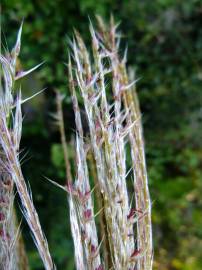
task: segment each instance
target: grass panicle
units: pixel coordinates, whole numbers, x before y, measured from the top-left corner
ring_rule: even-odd
[[[9,222],[14,219],[10,217],[13,211],[13,186],[15,185],[19,196],[21,200],[23,213],[32,233],[36,245],[44,265],[45,269],[50,270],[56,269],[54,265],[49,252],[48,244],[42,230],[36,210],[33,203],[31,193],[27,186],[22,173],[19,158],[19,151],[22,128],[22,120],[21,104],[23,103],[20,90],[14,93],[14,84],[17,79],[19,79],[19,73],[23,77],[35,69],[35,68],[25,72],[23,71],[20,72],[16,70],[16,64],[18,56],[20,52],[21,42],[22,24],[18,33],[18,34],[16,43],[12,51],[5,56],[1,55],[0,57],[3,83],[0,90],[0,146],[1,186],[0,185],[1,191],[2,201],[9,204],[9,207],[5,206],[4,209],[7,214],[1,213],[1,219],[6,222],[1,228],[0,242],[2,246],[1,252],[3,267],[2,269],[9,270],[17,269],[16,263],[13,261],[15,257],[13,250],[17,236],[12,231]],[[6,190],[10,189],[9,194]]]
[[[119,48],[121,35],[117,31],[117,26],[111,16],[110,26],[105,24],[101,17],[97,17],[99,27],[96,31],[90,23],[90,29],[92,44],[92,52],[88,51],[80,34],[76,30],[73,41],[69,44],[71,48],[68,67],[69,84],[75,116],[76,130],[76,175],[68,188],[70,209],[70,222],[77,225],[72,226],[72,233],[75,246],[75,253],[77,269],[125,269],[152,270],[152,243],[151,220],[151,204],[149,195],[144,152],[144,145],[142,132],[141,117],[135,86],[136,80],[131,81],[126,66],[127,52],[121,57]],[[98,209],[98,214],[101,210],[104,214],[104,224],[102,228],[104,247],[108,247],[108,256],[99,244],[100,249],[91,263],[89,249],[93,241],[93,250],[98,250],[99,227],[95,228],[94,211],[95,207],[92,203],[92,183],[90,187],[89,172],[90,168],[86,162],[89,149],[93,154],[91,161],[95,162],[96,174],[96,187],[99,191],[102,209]],[[84,107],[89,130],[89,138],[85,139],[81,119],[80,106]],[[126,158],[128,147],[130,151],[130,166]],[[132,177],[133,183],[132,193],[128,176]],[[103,253],[106,261],[101,258]],[[81,248],[77,249],[78,242]],[[65,121],[61,117],[59,121]]]

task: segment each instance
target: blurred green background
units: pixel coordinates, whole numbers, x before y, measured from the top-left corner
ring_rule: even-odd
[[[28,96],[44,87],[48,87],[45,92],[28,103],[23,108],[25,116],[22,143],[22,148],[28,152],[23,165],[23,171],[32,188],[34,202],[38,210],[44,230],[50,244],[50,248],[56,263],[61,270],[74,269],[73,248],[70,233],[66,195],[44,179],[44,175],[60,183],[64,183],[65,179],[63,160],[58,132],[50,115],[55,111],[54,94],[53,89],[57,88],[67,94],[65,110],[65,119],[69,141],[74,127],[74,118],[67,90],[67,72],[64,64],[67,60],[67,39],[72,36],[73,27],[77,28],[82,34],[85,40],[89,43],[88,16],[94,21],[94,14],[99,14],[109,20],[110,12],[114,14],[116,20],[121,22],[120,28],[124,34],[122,43],[128,44],[128,65],[135,69],[137,77],[141,78],[137,85],[143,118],[145,140],[150,189],[153,205],[153,233],[155,250],[154,261],[154,270],[202,270],[202,179],[201,175],[202,159],[202,52],[202,0],[185,1],[181,0],[128,0],[124,1],[116,0],[76,0],[72,1],[58,0],[1,0],[1,20],[3,32],[2,41],[5,47],[11,48],[21,21],[24,17],[24,22],[20,63],[24,69],[45,61],[44,65],[36,72],[21,82],[24,96]],[[22,228],[32,270],[39,270],[43,268],[25,223],[23,223]]]

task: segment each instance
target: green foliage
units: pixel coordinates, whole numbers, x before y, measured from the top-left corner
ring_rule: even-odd
[[[193,269],[198,270],[202,268],[202,264],[200,251],[202,247],[202,224],[201,217],[202,201],[201,197],[202,185],[201,180],[202,146],[201,126],[202,116],[201,112],[202,100],[201,88],[202,74],[202,31],[201,22],[202,4],[200,0],[184,1],[177,0],[137,1],[132,0],[122,1],[109,0],[99,1],[85,0],[67,1],[63,0],[49,1],[2,0],[2,24],[9,46],[15,38],[15,34],[21,20],[25,19],[23,34],[23,48],[21,62],[22,68],[28,68],[42,61],[47,61],[36,75],[38,83],[48,89],[35,104],[30,104],[25,120],[23,146],[29,149],[33,158],[23,166],[33,189],[33,195],[41,214],[54,255],[59,264],[61,269],[73,269],[73,265],[71,240],[67,240],[68,228],[65,194],[59,192],[49,184],[39,180],[44,175],[61,183],[65,182],[62,152],[59,143],[60,138],[48,114],[55,110],[52,88],[58,88],[67,94],[67,82],[66,67],[62,64],[67,61],[67,35],[71,36],[73,27],[77,28],[88,41],[88,15],[93,19],[94,13],[99,13],[108,19],[110,13],[114,13],[116,19],[122,21],[123,42],[126,37],[128,42],[129,63],[136,71],[137,77],[141,78],[137,85],[143,115],[150,186],[153,203],[153,221],[155,248],[155,269],[162,270],[178,269],[189,270]],[[69,110],[65,112],[68,137],[72,132],[74,118],[69,104]],[[33,253],[33,246],[29,245],[30,255],[33,269],[40,269]],[[31,90],[36,89],[30,85]]]

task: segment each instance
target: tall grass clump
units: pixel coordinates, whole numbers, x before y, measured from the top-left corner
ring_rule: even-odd
[[[75,145],[76,151],[76,164],[74,170],[71,170],[66,145],[61,104],[62,98],[57,94],[58,112],[58,117],[67,171],[67,186],[71,227],[75,250],[76,266],[78,270],[86,269],[99,270],[103,269],[130,270],[134,269],[141,270],[152,270],[152,256],[151,203],[149,195],[141,117],[135,86],[136,80],[131,81],[132,76],[128,76],[128,71],[126,67],[127,55],[126,51],[121,56],[119,47],[121,35],[117,30],[117,26],[111,17],[110,25],[106,25],[101,18],[97,16],[98,26],[96,31],[90,23],[90,30],[92,45],[92,51],[88,50],[80,34],[76,31],[73,39],[70,43],[70,53],[68,66],[69,88],[71,92],[73,107],[75,115],[76,133]],[[81,109],[85,111],[89,132],[84,133],[81,113]],[[75,177],[71,176],[71,171],[76,171]]]
[[[13,210],[14,192],[14,184],[20,198],[22,206],[22,211],[28,224],[42,260],[44,264],[45,269],[50,270],[55,269],[53,262],[50,255],[48,245],[45,237],[42,231],[38,216],[33,203],[31,192],[28,188],[23,176],[21,169],[19,156],[20,152],[19,148],[22,130],[22,119],[21,104],[27,100],[22,100],[21,91],[14,91],[14,87],[15,81],[25,76],[37,68],[37,66],[28,71],[16,71],[16,65],[17,59],[20,52],[22,25],[21,26],[17,38],[16,44],[11,52],[4,55],[0,54],[1,70],[0,106],[0,207],[0,264],[2,270],[7,270],[22,269],[18,264],[20,254],[16,252],[18,233],[15,229]]]

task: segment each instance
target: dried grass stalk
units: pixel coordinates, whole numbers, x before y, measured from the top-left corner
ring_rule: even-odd
[[[19,150],[22,126],[22,121],[21,104],[24,102],[21,98],[21,92],[18,91],[16,100],[14,100],[14,82],[20,78],[28,74],[38,67],[35,67],[28,71],[16,72],[16,62],[20,51],[22,26],[21,26],[17,38],[16,44],[10,54],[6,56],[0,55],[1,69],[2,70],[3,84],[0,90],[0,149],[1,153],[0,160],[1,171],[6,175],[6,179],[3,179],[1,174],[1,194],[3,194],[3,201],[6,195],[4,191],[7,187],[13,190],[13,185],[15,184],[18,193],[21,200],[24,215],[27,221],[33,236],[34,240],[44,264],[45,269],[50,270],[55,269],[53,262],[50,255],[46,239],[42,231],[38,216],[33,203],[31,193],[28,189],[22,173],[19,158]],[[1,244],[6,248],[5,255],[5,263],[3,259],[3,269],[17,269],[16,263],[11,259],[15,257],[12,249],[15,244],[16,237],[15,233],[11,232],[11,228],[8,223],[8,221],[2,226],[2,233],[0,237]],[[5,217],[9,216],[13,211],[13,191],[8,195],[9,205],[9,209]],[[7,259],[9,262],[9,266],[5,266]],[[2,213],[0,218],[4,220]],[[4,243],[4,239],[6,239],[6,246]],[[11,220],[14,218],[4,218]],[[14,240],[10,237],[11,233]]]
[[[90,269],[88,270],[98,269],[101,267],[101,263],[99,251],[98,240],[94,217],[94,209],[92,200],[91,195],[91,191],[88,172],[87,161],[86,153],[84,149],[83,133],[80,113],[77,102],[75,98],[75,92],[73,87],[72,89],[72,97],[74,105],[75,111],[75,115],[77,131],[76,138],[76,169],[77,173],[76,178],[73,183],[69,170],[70,166],[68,161],[69,160],[65,158],[67,174],[67,190],[69,194],[68,199],[69,206],[70,210],[70,218],[71,228],[75,249],[75,257],[76,265],[77,269]],[[61,103],[62,99],[58,92],[57,94],[58,122],[60,127],[61,137],[64,152],[64,156],[67,157],[68,156],[66,146],[63,122],[62,108]],[[71,62],[69,62],[69,67],[70,75],[71,77]]]
[[[7,270],[15,270],[19,269],[18,246],[17,224],[13,205],[14,201],[14,194],[13,189],[14,183],[11,175],[5,168],[5,164],[7,159],[4,151],[1,145],[0,147],[0,269]],[[0,92],[0,113],[5,109],[7,116],[8,123],[11,116],[11,110],[12,98],[11,92],[13,89],[14,77],[13,79],[12,75],[15,69],[16,62],[14,59],[18,53],[18,49],[16,45],[11,54],[10,59],[6,58],[2,55],[0,55],[0,60],[1,64],[0,71],[1,72],[0,77],[1,81]],[[21,27],[20,29],[18,39],[21,32]],[[1,119],[4,115],[0,115]]]
[[[75,115],[76,129],[77,175],[75,183],[71,185],[71,198],[76,201],[72,206],[77,217],[77,228],[81,233],[87,217],[91,222],[89,231],[84,230],[90,244],[94,237],[97,246],[97,239],[95,225],[93,221],[93,206],[91,202],[88,170],[86,160],[86,152],[88,148],[92,148],[96,168],[98,187],[103,197],[104,213],[106,224],[105,233],[109,244],[110,262],[100,264],[100,256],[96,264],[89,265],[88,246],[84,244],[79,258],[87,258],[86,263],[83,259],[83,266],[89,269],[103,269],[111,263],[110,269],[124,269],[152,270],[151,206],[148,189],[142,132],[141,119],[137,98],[134,87],[134,82],[129,83],[126,67],[126,54],[121,60],[119,54],[119,47],[120,37],[112,18],[110,26],[106,26],[102,19],[98,16],[98,32],[90,24],[90,29],[92,40],[92,59],[79,33],[75,31],[75,38],[71,44],[71,53],[73,61],[73,68],[69,59],[69,78]],[[130,142],[134,187],[135,205],[132,204],[132,195],[128,191],[128,174],[126,160],[126,145]],[[90,143],[85,142],[84,138],[78,101],[78,90],[86,113],[90,135]],[[82,238],[80,233],[72,235],[75,243],[80,242]],[[85,198],[85,204],[81,202],[81,198]],[[91,231],[91,239],[89,237]]]
[[[113,16],[111,19],[110,28],[105,25],[102,19],[98,15],[99,32],[102,36],[102,41],[105,45],[112,53],[110,55],[111,62],[116,72],[113,76],[114,85],[117,85],[117,78],[119,75],[119,81],[120,87],[113,92],[116,97],[118,93],[122,96],[124,106],[126,111],[129,110],[130,112],[127,116],[127,122],[128,126],[132,126],[134,122],[135,124],[129,132],[129,139],[131,147],[131,156],[133,164],[134,184],[134,191],[136,206],[136,210],[141,211],[144,218],[137,219],[137,255],[139,252],[140,257],[137,264],[137,269],[152,269],[153,252],[152,239],[151,212],[151,204],[148,187],[148,182],[145,158],[144,147],[143,133],[142,129],[141,116],[138,99],[135,87],[135,82],[134,73],[132,72],[128,75],[126,67],[127,56],[125,51],[124,58],[120,60],[118,53],[119,47],[119,40],[120,36],[115,32],[117,27],[114,23]]]

